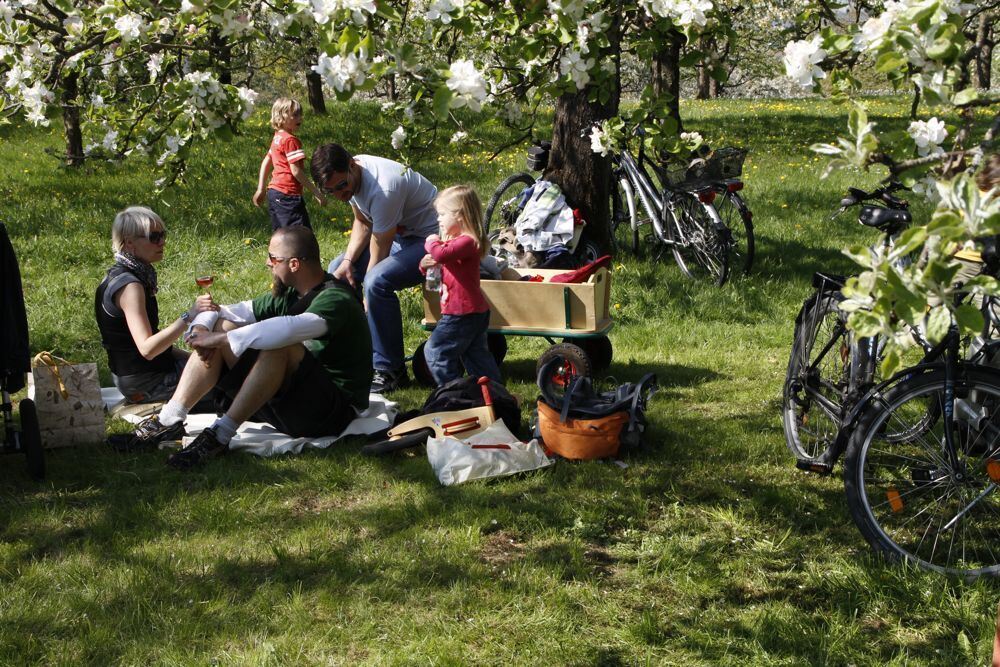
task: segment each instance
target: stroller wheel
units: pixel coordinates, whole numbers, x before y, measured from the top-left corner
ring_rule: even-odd
[[[28,474],[35,480],[40,480],[44,478],[45,472],[44,454],[42,449],[39,425],[36,408],[34,402],[28,398],[19,402],[19,409],[21,425],[20,440],[21,448],[26,457]]]

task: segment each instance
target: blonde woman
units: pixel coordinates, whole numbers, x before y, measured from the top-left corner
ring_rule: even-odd
[[[161,218],[148,208],[134,206],[117,213],[112,228],[112,240],[115,262],[97,289],[95,296],[95,315],[115,385],[130,403],[138,403],[167,400],[173,392],[188,354],[172,345],[186,330],[189,321],[201,311],[218,309],[208,294],[199,296],[191,307],[161,330],[157,299],[158,283],[154,264],[163,259],[167,232]]]

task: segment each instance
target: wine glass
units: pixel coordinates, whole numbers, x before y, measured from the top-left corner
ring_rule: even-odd
[[[209,266],[204,264],[196,266],[195,271],[195,282],[198,287],[206,290],[206,293],[211,293],[207,290],[214,282],[215,277],[213,272]]]

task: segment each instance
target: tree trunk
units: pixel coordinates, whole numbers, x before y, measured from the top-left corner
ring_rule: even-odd
[[[565,94],[557,98],[554,111],[552,146],[548,166],[543,177],[560,185],[569,204],[580,211],[587,223],[586,237],[605,251],[611,250],[610,219],[611,160],[591,151],[590,132],[593,125],[613,116],[619,111],[621,76],[619,24],[616,20],[608,30],[612,51],[606,57],[613,58],[616,68],[614,89],[604,102],[589,100],[590,87],[573,94]]]
[[[710,41],[704,34],[699,41],[699,48],[706,55],[702,60],[697,70],[698,78],[698,82],[697,99],[703,100],[711,98],[711,85],[713,80],[711,76],[711,58],[707,55],[710,51],[711,47]]]
[[[219,83],[227,85],[232,85],[232,71],[233,61],[231,44],[220,34],[219,29],[215,28],[211,30],[210,39],[212,46],[215,51],[212,56],[214,64],[219,76]]]
[[[653,63],[653,83],[654,93],[658,96],[667,96],[669,114],[677,123],[678,132],[682,131],[682,125],[679,110],[680,88],[680,62],[681,46],[684,38],[682,34],[675,30],[671,30],[666,39],[663,49],[654,54]]]
[[[83,142],[80,120],[80,112],[78,102],[78,73],[69,73],[63,78],[62,89],[63,93],[62,114],[66,144],[65,162],[67,166],[76,167],[83,165],[84,161]]]
[[[975,60],[975,85],[981,89],[988,90],[991,86],[991,76],[993,52],[995,45],[993,23],[995,17],[992,12],[984,12],[980,15],[976,38],[977,50]]]
[[[308,58],[306,76],[308,99],[311,108],[314,113],[322,115],[327,113],[322,85],[322,77],[311,68],[311,63],[318,62],[318,53],[314,48],[308,51]]]
[[[720,97],[722,90],[722,84],[716,79],[712,78],[710,82],[710,89],[709,94],[710,98],[715,99]]]

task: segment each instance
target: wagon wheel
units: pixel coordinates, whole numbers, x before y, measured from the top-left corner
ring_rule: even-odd
[[[605,371],[610,367],[613,356],[613,348],[610,339],[606,336],[599,336],[597,337],[572,339],[573,343],[585,351],[590,361],[592,368],[595,372],[600,372]],[[564,342],[569,342],[570,339],[564,339]]]
[[[411,364],[414,377],[420,385],[428,387],[435,387],[436,385],[426,360],[425,353],[426,341],[420,343],[414,352]]]
[[[569,343],[561,343],[548,348],[540,357],[536,366],[536,375],[541,372],[542,368],[553,359],[559,359],[561,363],[555,364],[545,377],[539,377],[539,387],[544,395],[562,395],[574,379],[581,376],[588,377],[592,375],[590,359],[585,351],[575,344]]]

